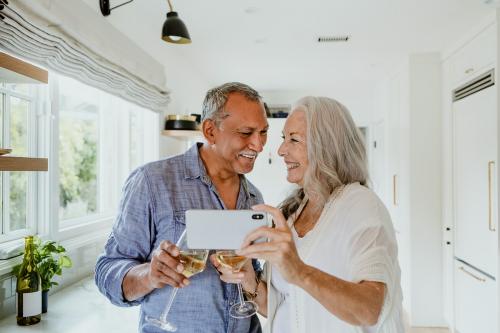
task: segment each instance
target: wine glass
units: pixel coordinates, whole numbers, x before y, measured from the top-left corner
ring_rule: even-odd
[[[188,278],[194,275],[202,272],[205,268],[209,250],[198,250],[188,249],[186,241],[186,230],[184,230],[176,244],[180,251],[179,260],[184,265],[184,270],[182,274]],[[172,306],[174,299],[179,288],[174,288],[172,291],[165,308],[158,319],[157,318],[146,316],[144,325],[152,325],[169,332],[173,332],[177,331],[177,327],[166,319]]]
[[[230,309],[229,313],[231,317],[240,319],[249,317],[255,314],[258,310],[258,306],[255,302],[251,301],[245,301],[243,297],[243,293],[241,283],[237,283],[237,288],[238,286],[239,303],[233,305]],[[216,258],[220,264],[233,270],[233,272],[239,272],[248,260],[249,258],[242,256],[237,255],[233,250],[219,250],[215,252]]]

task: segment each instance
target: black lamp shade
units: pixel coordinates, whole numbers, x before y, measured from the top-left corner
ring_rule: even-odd
[[[190,36],[186,27],[182,20],[178,16],[177,12],[167,12],[167,18],[163,26],[162,33],[162,39],[166,41],[171,43],[182,44],[186,44],[191,43]]]

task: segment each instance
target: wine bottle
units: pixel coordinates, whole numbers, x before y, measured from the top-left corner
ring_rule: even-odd
[[[33,236],[27,236],[25,239],[25,249],[23,261],[17,278],[16,291],[17,324],[23,326],[32,325],[40,322],[42,310],[41,293],[41,279],[39,273],[37,272],[34,257],[34,249]]]

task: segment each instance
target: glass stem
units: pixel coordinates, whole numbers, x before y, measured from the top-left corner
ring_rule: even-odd
[[[241,283],[238,283],[237,286],[238,286],[238,290],[240,306],[244,306],[243,305],[245,302],[243,296],[242,286]]]
[[[172,291],[172,292],[165,308],[161,316],[161,320],[164,322],[165,322],[172,305],[177,292],[179,288],[174,288]]]

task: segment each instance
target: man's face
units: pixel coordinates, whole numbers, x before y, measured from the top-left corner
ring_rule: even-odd
[[[215,150],[220,158],[224,161],[224,166],[228,171],[240,174],[246,174],[252,170],[257,156],[262,150],[267,140],[268,123],[262,103],[250,100],[238,93],[231,93],[228,98],[225,107],[225,113],[229,115],[220,122],[219,127],[215,127],[213,131],[213,141]]]

